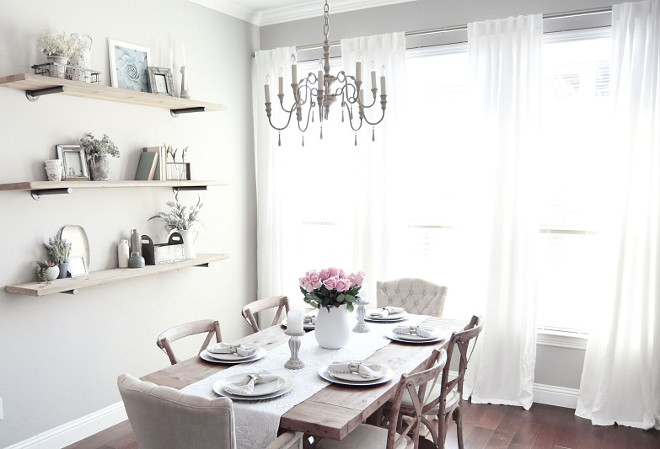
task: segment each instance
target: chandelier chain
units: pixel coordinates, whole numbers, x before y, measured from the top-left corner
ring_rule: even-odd
[[[326,1],[324,7],[324,33],[326,42],[327,42],[329,34],[329,6],[327,0]]]

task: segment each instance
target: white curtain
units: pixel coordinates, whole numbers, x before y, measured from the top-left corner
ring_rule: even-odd
[[[474,266],[475,285],[486,285],[486,291],[474,292],[477,302],[483,298],[482,310],[485,317],[485,326],[479,347],[471,363],[467,392],[472,394],[472,402],[520,405],[527,409],[532,406],[535,359],[535,249],[538,236],[538,224],[535,211],[534,166],[540,98],[541,72],[542,16],[532,15],[468,24],[468,44],[474,112],[474,128],[476,139],[474,170],[475,182],[474,203],[465,206],[474,208],[473,248]]]
[[[576,415],[589,419],[596,425],[619,424],[647,429],[652,428],[660,429],[660,280],[660,153],[660,2],[655,0],[613,5],[612,22],[613,53],[612,68],[612,88],[619,163],[619,174],[612,180],[619,188],[620,195],[612,198],[612,206],[618,218],[614,232],[615,248],[613,277],[604,276],[603,280],[612,279],[609,297],[604,299],[597,328],[591,333],[586,353]]]
[[[282,248],[292,239],[283,221],[286,216],[288,205],[282,191],[282,181],[287,174],[283,169],[283,161],[277,145],[278,134],[270,127],[265,110],[265,85],[268,77],[272,106],[274,110],[279,108],[277,93],[280,73],[284,75],[284,86],[291,86],[289,69],[291,62],[291,56],[296,54],[296,47],[286,47],[260,51],[255,52],[254,101],[253,113],[254,117],[255,158],[257,189],[257,278],[258,282],[257,295],[261,298],[282,294],[283,288],[282,277]],[[283,90],[287,97],[292,98],[290,90]]]
[[[351,177],[356,197],[351,199],[355,207],[353,264],[367,273],[366,296],[375,302],[376,281],[389,279],[401,254],[402,233],[405,229],[405,218],[394,205],[402,203],[400,183],[403,177],[397,176],[403,154],[403,127],[396,124],[402,122],[405,93],[405,33],[395,33],[341,40],[342,65],[347,73],[355,74],[357,60],[361,60],[365,101],[372,102],[371,90],[372,86],[371,71],[376,71],[376,85],[378,89],[376,105],[380,105],[380,75],[386,75],[387,104],[384,122],[373,128],[365,123],[368,133],[360,133],[358,145],[355,149],[355,176]],[[367,111],[366,116],[373,122],[381,117],[381,107],[374,106],[375,111]],[[372,132],[375,140],[371,142]]]

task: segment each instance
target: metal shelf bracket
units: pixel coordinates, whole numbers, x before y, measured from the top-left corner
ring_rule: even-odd
[[[57,86],[53,87],[35,90],[26,90],[25,93],[26,97],[29,101],[34,102],[38,100],[40,96],[45,95],[60,93],[66,92],[66,86]]]
[[[72,194],[72,188],[52,188],[54,189],[31,190],[31,195],[34,200],[39,200],[41,195],[51,195]]]
[[[206,186],[180,186],[176,187],[172,187],[173,193],[175,193],[179,191],[205,191],[209,188]]]
[[[172,117],[177,118],[179,114],[184,114],[200,112],[204,112],[206,111],[206,107],[192,107],[190,108],[172,109],[171,108],[170,113]]]

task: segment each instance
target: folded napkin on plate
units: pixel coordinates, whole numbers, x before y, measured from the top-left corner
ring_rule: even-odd
[[[380,377],[383,375],[378,371],[374,370],[365,364],[360,362],[333,362],[328,366],[327,371],[331,374],[347,374],[351,373],[356,374],[366,379],[375,379]]]
[[[222,343],[217,343],[211,346],[207,347],[207,352],[214,354],[236,354],[240,356],[245,357],[253,355],[258,349],[257,347],[242,345],[243,344],[236,345],[232,345],[227,343],[221,342]]]
[[[416,335],[423,338],[434,338],[438,336],[438,332],[434,329],[430,327],[424,326],[397,326],[391,331],[395,334],[400,335]]]
[[[315,315],[308,315],[304,317],[304,324],[310,325],[309,324],[315,325],[316,323],[317,316]]]
[[[232,383],[228,383],[223,386],[223,390],[230,394],[243,395],[249,394],[253,392],[255,385],[260,384],[264,384],[272,382],[278,379],[280,377],[263,370],[252,373],[246,373],[244,378]]]
[[[391,314],[397,314],[403,312],[404,312],[404,308],[400,307],[397,307],[389,306],[370,313],[370,317],[384,318],[390,315]]]

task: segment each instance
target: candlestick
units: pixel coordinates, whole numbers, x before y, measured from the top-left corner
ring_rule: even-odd
[[[304,333],[303,325],[304,317],[304,313],[302,309],[294,309],[296,308],[290,310],[287,314],[287,330],[293,334],[297,334]]]
[[[291,67],[292,69],[292,84],[296,84],[298,83],[297,74],[297,64],[293,63]]]
[[[299,337],[305,334],[303,332],[295,334],[291,333],[288,328],[285,334],[290,336],[289,346],[291,353],[291,358],[286,362],[284,366],[285,368],[294,370],[301,369],[305,366],[303,362],[298,358],[298,354],[301,343]]]
[[[358,61],[356,63],[356,81],[361,81],[361,63],[362,62]]]
[[[386,89],[385,76],[381,76],[380,78],[381,90],[381,95],[386,95]]]
[[[266,84],[264,85],[265,91],[265,101],[266,103],[270,103],[270,89],[268,84]]]
[[[370,303],[364,298],[358,296],[358,300],[353,303],[358,305],[357,312],[358,322],[354,328],[353,327],[353,332],[360,333],[364,333],[369,332],[369,328],[366,324],[364,320],[365,314],[366,314],[365,305]]]
[[[372,89],[376,89],[377,87],[376,77],[376,73],[375,70],[372,70],[371,73],[371,81]]]

